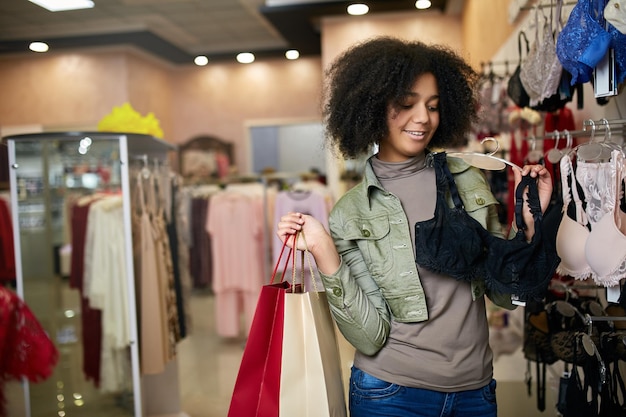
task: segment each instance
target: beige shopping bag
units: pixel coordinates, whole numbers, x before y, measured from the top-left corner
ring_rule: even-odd
[[[281,416],[324,417],[343,417],[347,416],[339,349],[325,292],[303,292],[305,293],[285,294],[282,369],[280,381],[280,398],[279,408]]]

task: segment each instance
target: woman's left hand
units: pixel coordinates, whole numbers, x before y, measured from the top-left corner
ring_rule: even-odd
[[[549,170],[545,166],[538,164],[532,165],[525,165],[521,172],[514,168],[515,188],[521,182],[522,176],[529,175],[533,178],[537,178],[538,191],[542,213],[545,213],[552,198],[553,184]],[[530,239],[534,234],[534,223],[533,216],[529,209],[528,204],[524,204],[523,214],[524,222],[527,226],[527,238]]]

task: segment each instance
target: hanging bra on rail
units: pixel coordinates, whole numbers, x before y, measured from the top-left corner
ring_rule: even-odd
[[[618,150],[614,150],[608,167],[605,168],[607,181],[605,186],[612,201],[606,201],[601,209],[604,213],[600,219],[594,224],[585,244],[585,251],[586,259],[594,273],[593,278],[597,284],[607,286],[617,285],[626,272],[626,214],[620,209],[620,203],[624,179],[624,154]]]
[[[617,191],[615,185],[615,177],[618,173],[616,163],[614,156],[620,153],[610,152],[610,157],[606,160],[599,162],[589,162],[577,157],[575,172],[576,178],[581,186],[583,193],[583,198],[586,203],[586,214],[592,231],[597,222],[607,213],[611,211],[615,203]]]
[[[560,168],[563,204],[562,219],[556,235],[556,250],[561,260],[557,268],[557,273],[561,275],[568,275],[576,279],[583,280],[591,276],[592,270],[585,258],[585,245],[590,232],[586,212],[578,192],[578,186],[570,157],[566,155],[560,159]],[[574,215],[574,218],[570,217],[570,213]]]
[[[518,231],[513,239],[507,240],[493,235],[465,211],[452,175],[448,168],[445,153],[434,153],[433,160],[437,181],[437,198],[434,218],[415,223],[415,236],[416,262],[421,266],[432,271],[449,275],[461,280],[469,281],[480,277],[484,278],[487,288],[501,294],[514,294],[519,300],[542,299],[559,260],[555,249],[543,239],[542,226],[543,217],[541,210],[536,179],[525,175],[516,190],[515,218]],[[523,220],[523,193],[528,189],[528,203],[535,222],[535,233],[531,241],[527,243],[524,231],[526,227]],[[446,189],[450,192],[455,207],[449,207],[445,198]]]

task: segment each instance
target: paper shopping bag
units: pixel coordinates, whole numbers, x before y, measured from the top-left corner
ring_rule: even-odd
[[[260,295],[231,400],[228,417],[298,417],[302,416],[329,417],[347,417],[339,351],[336,336],[325,292],[305,292],[301,284],[283,282],[263,286]],[[272,283],[276,272],[275,267]]]
[[[277,417],[279,403],[284,314],[284,298],[289,285],[286,281],[281,283],[266,285],[262,287],[244,351],[229,408],[228,417]]]
[[[338,344],[325,292],[305,292],[285,295],[282,365],[280,380],[279,416],[323,417],[346,417],[346,407]]]

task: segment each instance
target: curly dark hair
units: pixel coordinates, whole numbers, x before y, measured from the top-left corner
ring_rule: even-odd
[[[327,138],[330,143],[338,145],[338,150],[344,157],[355,158],[367,153],[388,134],[387,117],[388,106],[399,107],[419,75],[431,72],[436,77],[439,96],[440,124],[428,147],[439,147],[458,146],[465,143],[467,133],[478,117],[476,96],[479,74],[455,52],[443,45],[430,45],[417,41],[406,41],[390,37],[379,37],[355,45],[340,55],[326,71],[325,96],[323,111]]]

